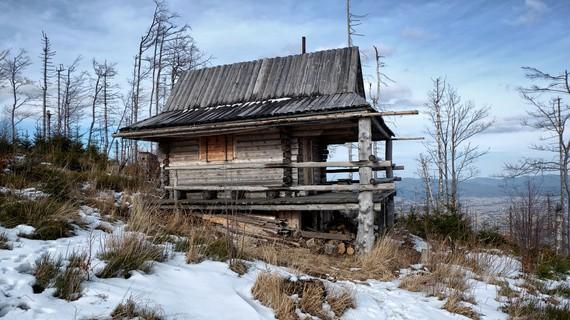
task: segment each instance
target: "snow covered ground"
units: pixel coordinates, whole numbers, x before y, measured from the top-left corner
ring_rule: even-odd
[[[101,222],[98,210],[83,206],[80,213],[89,226],[88,230],[78,228],[75,236],[51,241],[34,240],[18,237],[22,233],[33,231],[30,226],[21,226],[11,229],[0,227],[0,233],[6,232],[13,250],[0,250],[0,319],[107,319],[117,305],[130,297],[159,308],[168,319],[274,319],[274,312],[252,298],[251,289],[259,272],[269,269],[295,277],[289,270],[259,262],[252,262],[248,272],[241,277],[229,269],[227,263],[207,261],[197,264],[187,264],[182,253],[172,253],[166,262],[153,264],[152,273],[133,272],[129,279],[118,278],[100,279],[94,275],[106,263],[96,258],[105,240],[109,235],[94,228]],[[343,319],[467,319],[462,316],[441,309],[444,303],[436,298],[398,288],[399,280],[386,282],[371,280],[364,282],[340,281],[326,285],[350,287],[355,293],[356,307],[346,312]],[[93,260],[89,281],[84,281],[82,295],[78,300],[70,302],[52,296],[55,289],[48,289],[38,294],[33,293],[32,286],[35,280],[32,271],[36,259],[45,253],[66,257],[74,251],[84,251],[90,248]],[[497,300],[497,286],[471,279],[472,291],[477,303],[471,307],[480,314],[482,319],[506,319],[507,315],[499,310],[501,304]],[[124,232],[121,222],[113,225],[114,233]],[[426,249],[426,245],[416,240],[418,249]]]

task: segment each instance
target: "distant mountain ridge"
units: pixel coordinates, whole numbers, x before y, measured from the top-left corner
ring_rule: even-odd
[[[559,191],[559,177],[556,175],[544,175],[542,176],[525,176],[507,180],[500,178],[482,177],[474,178],[461,184],[460,191],[462,197],[486,198],[499,197],[506,197],[515,194],[520,194],[520,190],[524,190],[530,180],[542,193],[556,195]],[[397,182],[397,196],[407,200],[415,201],[423,199],[425,191],[423,183],[420,178],[402,178],[402,181]],[[432,187],[434,191],[438,190],[435,184]]]

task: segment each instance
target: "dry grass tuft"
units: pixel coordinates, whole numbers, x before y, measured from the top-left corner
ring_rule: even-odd
[[[229,268],[240,276],[241,276],[247,273],[249,268],[247,264],[241,260],[237,259],[230,259],[229,264]]]
[[[394,240],[388,235],[386,235],[377,240],[376,244],[371,252],[360,257],[361,272],[366,274],[373,278],[383,280],[392,280],[395,276],[395,272],[399,266],[398,260],[400,244]]]
[[[163,312],[160,308],[156,307],[152,307],[148,305],[144,305],[141,303],[136,301],[133,297],[129,297],[126,301],[121,303],[115,308],[111,314],[111,318],[114,320],[125,320],[129,319],[152,320],[160,320],[165,319]]]
[[[304,314],[323,319],[340,319],[347,310],[354,307],[354,296],[353,292],[344,287],[326,288],[323,282],[318,279],[314,279],[291,281],[273,273],[263,272],[259,275],[252,289],[252,295],[264,305],[273,308],[278,319],[298,319],[297,310]]]
[[[499,289],[497,293],[500,297],[501,296],[505,297],[509,299],[518,298],[520,297],[520,293],[516,290],[512,289],[507,281],[500,281],[495,284],[499,287]]]
[[[252,293],[255,299],[259,300],[264,305],[271,308],[275,311],[277,319],[286,320],[296,320],[298,317],[295,312],[296,308],[294,302],[286,293],[287,280],[278,275],[267,272],[262,272],[258,276],[254,285],[252,288]]]
[[[0,232],[0,250],[11,250],[12,248],[9,242],[9,240],[7,234],[4,232]]]
[[[35,262],[35,265],[33,270],[33,274],[36,280],[32,288],[34,293],[41,293],[52,284],[57,276],[62,265],[62,258],[58,257],[56,258],[47,253],[43,253]]]
[[[327,302],[334,313],[340,319],[347,310],[355,307],[355,299],[354,292],[345,287],[342,287],[335,290],[327,290]]]
[[[449,311],[467,316],[477,320],[479,316],[462,302],[474,302],[472,297],[468,294],[469,286],[466,279],[466,275],[463,267],[468,264],[465,252],[458,250],[450,250],[445,245],[437,244],[433,244],[430,249],[424,257],[424,265],[428,270],[406,276],[401,281],[399,287],[414,292],[423,292],[430,296],[435,296],[441,299],[448,298],[443,308]]]
[[[163,247],[153,244],[146,240],[145,236],[133,233],[125,233],[121,235],[111,235],[106,239],[103,250],[100,254],[100,258],[108,263],[104,267],[97,275],[100,277],[107,278],[121,276],[127,278],[130,276],[130,272],[134,270],[140,270],[144,272],[150,272],[152,265],[152,261],[164,261],[167,257],[167,253]]]
[[[85,277],[82,271],[78,268],[75,267],[71,264],[66,267],[65,271],[59,274],[55,280],[54,286],[56,290],[53,296],[69,301],[73,301],[78,299],[81,295],[82,287],[81,289],[81,284]]]
[[[480,315],[471,308],[467,306],[463,303],[462,296],[460,293],[455,293],[449,296],[442,308],[452,313],[458,314],[476,320],[480,319]]]
[[[113,233],[114,229],[109,223],[105,222],[99,222],[95,228],[95,230],[99,230],[109,234]]]
[[[35,232],[27,237],[35,239],[48,240],[52,240],[73,235],[74,228],[71,222],[75,221],[79,221],[77,211],[71,202],[61,202],[48,198],[37,200],[25,200],[14,197],[6,197],[0,204],[0,222],[4,227],[11,228],[21,224],[31,225],[35,228]]]
[[[302,311],[318,318],[325,319],[327,315],[323,309],[323,305],[325,301],[325,289],[323,283],[320,281],[317,280],[313,281],[303,281],[303,289],[301,295],[300,294],[299,306]]]

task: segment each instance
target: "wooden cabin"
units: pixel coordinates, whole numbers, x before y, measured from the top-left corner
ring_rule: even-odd
[[[372,247],[375,234],[393,225],[395,188],[393,170],[398,169],[392,162],[392,140],[394,135],[383,119],[387,113],[377,112],[366,100],[359,51],[357,46],[211,67],[185,72],[177,82],[161,114],[120,129],[116,136],[124,138],[158,142],[164,188],[170,192],[170,198],[163,205],[173,205],[204,212],[228,211],[249,214],[269,214],[287,221],[290,228],[303,232],[324,233],[333,222],[353,224],[357,248],[366,251]],[[358,146],[358,161],[331,161],[332,146],[353,143]],[[383,151],[379,156],[372,153],[373,141],[379,141]],[[347,173],[358,173],[355,180],[346,179]],[[332,179],[341,174],[345,174],[343,179]]]

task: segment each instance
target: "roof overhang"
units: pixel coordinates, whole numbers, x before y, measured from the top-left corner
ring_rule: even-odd
[[[370,117],[373,122],[373,130],[377,130],[381,139],[389,139],[395,135],[385,123],[381,113],[373,111],[368,107],[364,107],[359,110],[352,109],[349,111],[339,111],[323,113],[275,117],[211,123],[190,125],[184,125],[155,128],[149,128],[131,129],[115,133],[113,137],[118,137],[139,140],[157,141],[167,139],[181,137],[192,137],[233,133],[259,130],[279,126],[286,126],[332,121],[351,121],[356,119]]]

